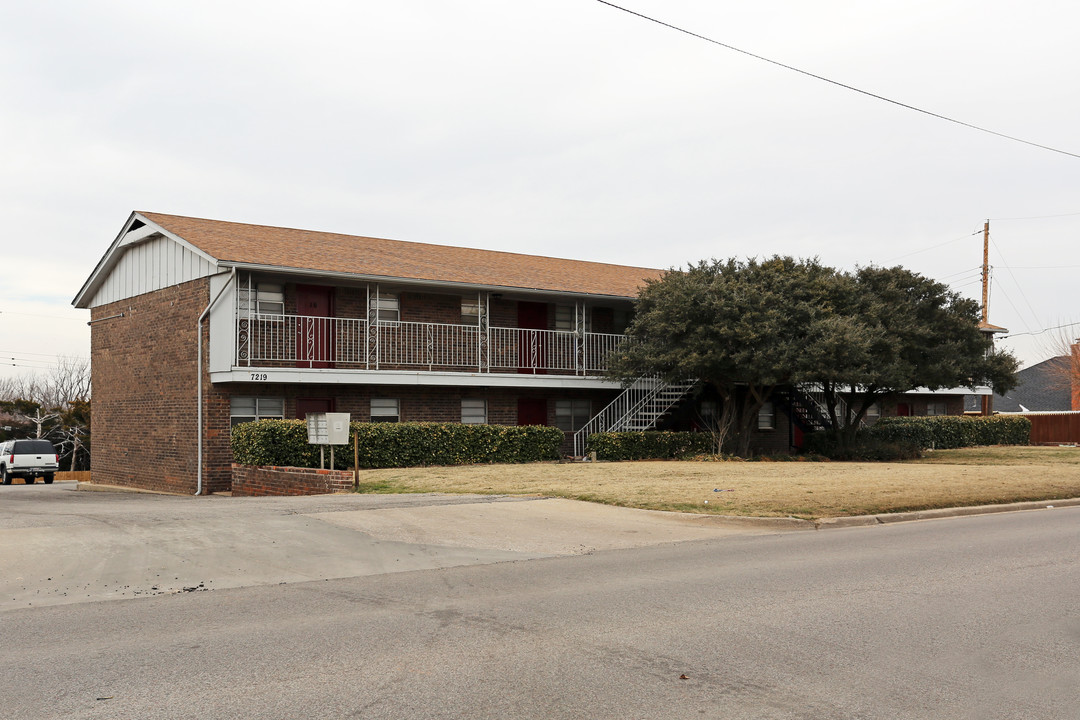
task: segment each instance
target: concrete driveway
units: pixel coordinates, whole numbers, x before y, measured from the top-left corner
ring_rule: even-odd
[[[5,549],[0,559],[0,610],[248,586],[277,584],[552,557],[711,538],[734,534],[777,532],[776,528],[724,523],[716,518],[620,508],[558,499],[487,496],[410,495],[343,495],[285,498],[183,497],[128,493],[79,492],[72,483],[0,486],[0,542]]]

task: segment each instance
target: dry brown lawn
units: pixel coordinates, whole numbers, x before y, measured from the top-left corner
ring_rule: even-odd
[[[777,462],[622,462],[618,463],[498,465],[371,470],[361,472],[362,490],[381,492],[420,492],[532,494],[585,500],[639,508],[749,516],[821,518],[961,506],[1080,497],[1080,448],[981,448],[932,452],[925,460],[896,463]]]

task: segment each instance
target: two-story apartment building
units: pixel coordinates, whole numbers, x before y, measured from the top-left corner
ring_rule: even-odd
[[[230,427],[258,418],[301,418],[313,411],[347,412],[358,421],[426,421],[557,426],[568,433],[564,452],[581,454],[586,433],[606,429],[647,429],[659,421],[678,429],[698,428],[718,404],[708,390],[643,378],[626,390],[605,377],[610,355],[619,346],[639,289],[662,270],[137,212],[133,212],[72,303],[90,309],[94,448],[91,477],[98,483],[184,493],[223,492],[231,487]],[[760,451],[783,452],[801,445],[801,431],[814,429],[811,392],[800,406],[792,388],[762,408],[753,445]],[[963,390],[910,393],[880,409],[880,414],[960,414]]]
[[[221,491],[230,488],[230,426],[251,418],[300,418],[312,411],[347,412],[360,421],[426,421],[552,425],[575,431],[620,392],[619,386],[603,377],[609,353],[619,345],[638,288],[661,270],[136,212],[132,214],[73,302],[91,310],[95,482],[188,493]]]

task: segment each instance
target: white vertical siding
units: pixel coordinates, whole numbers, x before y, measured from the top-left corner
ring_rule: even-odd
[[[127,248],[95,294],[89,305],[95,307],[214,274],[217,270],[209,261],[168,238],[157,237]]]

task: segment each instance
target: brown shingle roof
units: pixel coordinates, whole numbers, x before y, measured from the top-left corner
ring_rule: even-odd
[[[143,212],[142,216],[188,242],[219,261],[381,277],[614,296],[635,297],[646,278],[660,278],[661,270],[502,252],[228,222]]]

